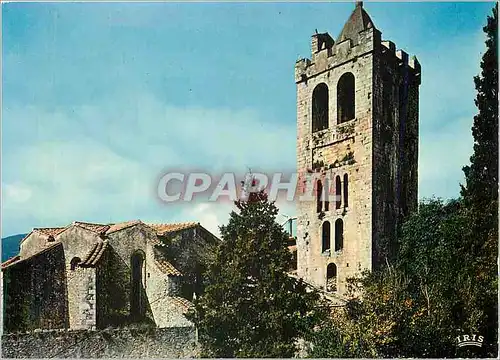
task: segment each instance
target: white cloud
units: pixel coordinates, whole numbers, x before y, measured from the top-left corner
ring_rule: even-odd
[[[187,219],[192,219],[198,222],[204,227],[215,235],[220,236],[219,226],[227,224],[232,207],[228,204],[208,203],[199,203],[187,209],[182,215]]]
[[[232,204],[228,203],[204,202],[196,203],[188,207],[179,217],[180,221],[195,221],[200,222],[201,225],[217,236],[220,236],[219,226],[223,225],[227,225],[231,211],[237,211],[236,207]],[[281,201],[275,203],[279,210],[279,213],[276,219],[276,223],[284,224],[288,217],[295,216],[295,204],[292,202]]]
[[[2,184],[3,192],[2,190],[3,197],[3,201],[9,203],[16,203],[16,204],[20,203],[25,204],[30,199],[32,195],[32,191],[30,187],[22,183],[18,183],[6,184]]]

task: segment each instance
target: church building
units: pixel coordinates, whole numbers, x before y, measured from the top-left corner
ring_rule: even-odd
[[[100,329],[108,327],[119,327],[137,323],[148,323],[157,327],[193,327],[184,315],[190,306],[194,295],[202,293],[201,275],[219,239],[197,223],[157,224],[146,224],[138,220],[113,224],[97,224],[76,221],[64,227],[52,228],[36,228],[21,241],[19,254],[2,264],[4,300],[3,316],[5,333],[42,329]]]

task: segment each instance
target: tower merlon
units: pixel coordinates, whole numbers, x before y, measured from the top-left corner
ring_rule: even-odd
[[[311,44],[311,48],[313,56],[314,54],[323,50],[331,49],[333,46],[335,42],[332,37],[327,33],[329,32],[321,33],[317,33],[316,31],[316,33],[312,35]]]
[[[405,51],[400,49],[396,52],[396,56],[401,60],[404,65],[408,65],[409,56],[408,55]]]
[[[386,47],[391,53],[395,54],[396,50],[396,47],[394,42],[388,40],[384,40],[383,42],[382,40],[382,45]]]
[[[413,69],[414,69],[416,73],[420,73],[421,69],[420,63],[415,55],[414,55],[410,58],[409,62],[409,66]]]

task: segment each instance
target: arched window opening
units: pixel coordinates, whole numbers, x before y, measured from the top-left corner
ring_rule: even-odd
[[[355,81],[353,73],[346,73],[341,76],[337,85],[337,123],[339,124],[351,120],[355,118]]]
[[[343,249],[343,236],[344,238],[343,229],[343,223],[342,219],[337,219],[335,223],[335,251],[339,251]]]
[[[321,200],[323,188],[322,182],[319,179],[316,184],[317,209],[317,213],[320,213],[322,210],[322,204]]]
[[[75,257],[71,260],[70,264],[70,268],[73,272],[75,270],[77,266],[81,263],[81,259],[79,257]]]
[[[143,281],[144,263],[145,257],[143,251],[137,251],[132,255],[131,260],[131,315],[134,317],[141,317],[144,313],[144,304],[143,291],[144,293],[143,285]]]
[[[348,174],[344,174],[343,185],[343,192],[344,208],[347,208],[348,206]]]
[[[336,177],[335,184],[335,193],[336,205],[336,209],[340,209],[341,207],[342,189],[341,185],[341,181],[340,176],[337,175]]]
[[[322,226],[322,251],[323,253],[330,250],[331,246],[331,226],[329,221],[325,221]]]
[[[325,193],[324,198],[324,211],[329,211],[329,200],[330,188],[330,184],[329,179],[325,179],[324,190]]]
[[[334,263],[330,263],[327,267],[326,286],[326,291],[329,292],[333,292],[337,291],[337,268],[335,264]]]
[[[329,109],[328,98],[328,88],[326,84],[320,82],[313,91],[312,102],[312,131],[314,132],[326,129],[328,128],[328,113]]]

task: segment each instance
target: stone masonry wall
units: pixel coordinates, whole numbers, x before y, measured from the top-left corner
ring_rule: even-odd
[[[96,325],[96,275],[95,268],[82,268],[77,266],[71,271],[71,264],[72,260],[77,258],[82,261],[96,242],[102,241],[96,233],[75,225],[73,225],[59,235],[57,239],[64,246],[65,260],[65,264],[67,276],[67,297],[69,312],[69,326],[73,329],[79,329],[94,328]]]
[[[112,277],[106,280],[104,270],[101,278],[101,288],[113,287],[117,290],[114,296],[119,295],[119,308],[113,308],[114,302],[110,302],[107,311],[123,314],[130,313],[130,260],[133,253],[139,250],[143,252],[145,256],[142,276],[143,290],[143,298],[145,302],[146,320],[154,323],[159,327],[191,326],[190,322],[183,315],[183,308],[171,297],[180,295],[176,293],[170,293],[169,290],[174,287],[172,283],[180,279],[175,279],[162,272],[158,267],[155,261],[155,251],[159,252],[164,251],[161,246],[156,250],[153,244],[157,243],[157,236],[155,232],[142,224],[138,224],[110,234],[109,239],[113,249],[113,260],[123,270],[119,278],[119,283],[115,285],[110,284],[117,280]],[[187,236],[194,242],[188,231],[183,231],[183,236]],[[111,322],[115,324],[119,319],[128,321],[122,317],[116,318]],[[187,247],[183,247],[183,251],[188,251]]]
[[[71,329],[88,329],[96,327],[96,273],[95,268],[86,268],[76,267],[73,271],[68,267],[67,271],[68,285],[69,322]]]
[[[398,180],[401,170],[401,165],[399,159],[400,129],[399,102],[398,90],[400,81],[398,61],[397,57],[388,50],[382,43],[378,42],[376,48],[374,59],[373,104],[373,116],[374,120],[373,135],[373,182],[374,188],[373,211],[373,252],[374,266],[381,262],[385,264],[385,258],[389,257],[395,239],[397,224],[399,219],[398,212]]]
[[[181,296],[189,300],[192,300],[193,293],[200,294],[203,292],[203,285],[201,280],[201,276],[209,261],[213,254],[219,240],[201,227],[195,227],[193,228],[169,234],[162,240],[165,245],[162,251],[175,268],[181,272],[183,276],[183,283],[180,292]]]
[[[24,261],[9,267],[3,271],[3,317],[4,331],[26,331],[41,328],[51,329],[68,327],[68,314],[66,296],[66,278],[63,249],[61,245],[56,245]]]
[[[373,253],[374,265],[385,264],[385,258],[391,258],[395,253],[397,229],[403,218],[410,211],[416,209],[417,201],[417,175],[416,170],[418,166],[418,83],[415,78],[415,73],[419,71],[415,62],[410,62],[406,53],[402,51],[395,52],[395,44],[385,41],[377,44],[374,60],[374,104],[373,153],[374,171]]]
[[[129,307],[130,303],[130,270],[128,266],[118,255],[112,247],[108,247],[100,260],[96,269],[97,307],[97,327],[101,329],[110,326],[122,326],[129,322],[130,311]]]
[[[32,232],[21,242],[19,255],[23,258],[27,258],[36,254],[37,253],[50,246],[53,245],[53,242],[48,241],[48,237],[37,232]]]
[[[197,357],[198,351],[196,336],[196,330],[192,327],[163,328],[162,329],[148,328],[132,328],[110,329],[95,331],[86,330],[74,331],[53,331],[2,335],[2,358],[8,358],[88,358],[104,358],[127,357],[140,358],[144,357],[153,358],[182,358]]]
[[[154,314],[150,304],[154,299],[150,298],[150,294],[155,291],[166,292],[166,284],[155,281],[156,275],[161,277],[164,275],[154,271],[154,260],[153,247],[152,243],[156,240],[156,233],[146,226],[140,223],[112,233],[108,235],[108,240],[115,253],[115,261],[119,263],[123,271],[122,277],[124,282],[120,289],[123,292],[121,298],[125,301],[121,308],[126,312],[131,313],[131,288],[130,284],[131,280],[131,259],[133,254],[138,251],[142,252],[145,256],[141,277],[142,281],[142,298],[144,301],[144,305],[145,316],[148,321],[155,321],[155,316],[157,317],[161,314]],[[159,289],[154,289],[158,286],[162,287]]]

